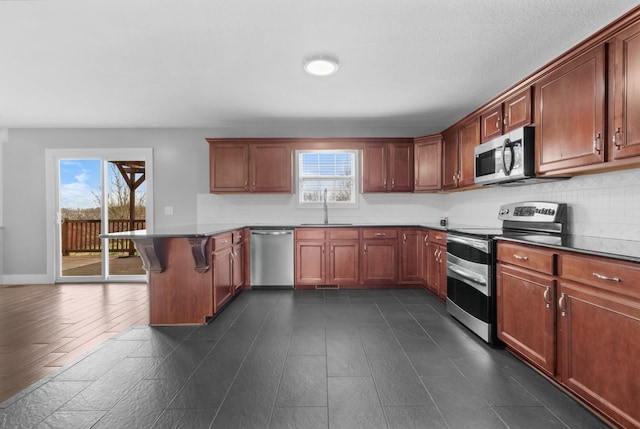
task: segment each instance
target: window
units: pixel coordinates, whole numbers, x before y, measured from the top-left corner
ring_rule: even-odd
[[[353,205],[357,203],[356,197],[357,191],[357,174],[356,169],[357,151],[349,150],[316,150],[312,151],[297,151],[298,190],[299,204],[306,205],[323,203],[325,188],[327,192],[327,202],[337,206],[344,205]]]

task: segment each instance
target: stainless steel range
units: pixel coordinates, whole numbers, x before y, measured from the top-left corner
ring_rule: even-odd
[[[455,228],[448,231],[447,240],[447,311],[454,317],[485,341],[493,345],[499,345],[496,332],[496,291],[495,278],[496,256],[495,236],[525,237],[547,243],[560,243],[566,231],[567,213],[567,204],[547,202],[520,202],[501,206],[497,217],[504,222],[502,229],[476,227],[462,228]]]

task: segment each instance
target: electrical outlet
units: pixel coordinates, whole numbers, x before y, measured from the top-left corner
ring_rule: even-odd
[[[167,215],[173,215],[173,206],[165,206],[164,209],[164,214]]]

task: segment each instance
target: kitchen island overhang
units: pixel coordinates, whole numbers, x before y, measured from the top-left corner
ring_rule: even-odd
[[[175,325],[202,325],[207,323],[243,289],[244,285],[245,254],[244,225],[195,225],[160,229],[131,231],[103,234],[100,238],[111,239],[132,239],[143,262],[143,267],[148,274],[150,325],[154,326]]]

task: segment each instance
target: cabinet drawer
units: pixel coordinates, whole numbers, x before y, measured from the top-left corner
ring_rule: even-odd
[[[502,242],[498,242],[498,260],[510,264],[526,268],[551,275],[555,274],[555,255],[553,252],[539,248],[523,245]]]
[[[385,229],[381,228],[379,229],[364,229],[362,235],[363,239],[393,239],[398,237],[398,233],[397,229]]]
[[[232,240],[233,244],[235,244],[242,243],[244,240],[244,230],[238,230],[232,232]]]
[[[356,240],[360,237],[357,229],[348,229],[338,228],[336,229],[330,229],[327,231],[328,235],[328,239],[351,239]]]
[[[325,229],[321,228],[296,228],[295,231],[295,236],[296,240],[325,240]]]
[[[429,230],[428,233],[428,239],[430,243],[434,243],[441,244],[446,246],[446,240],[447,236],[446,232],[435,230]]]
[[[213,237],[213,250],[216,251],[220,250],[229,246],[232,244],[232,233],[223,233],[225,234],[220,234]]]
[[[570,280],[600,288],[631,296],[640,297],[640,264],[615,260],[616,259],[587,256],[572,254],[561,254],[559,257],[558,269],[560,277]]]

